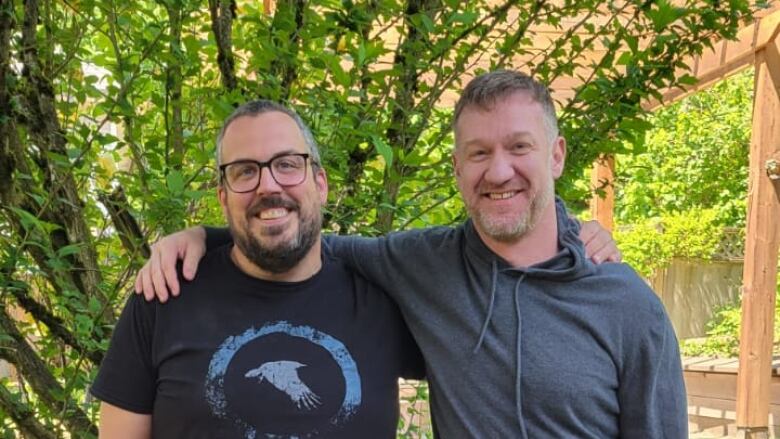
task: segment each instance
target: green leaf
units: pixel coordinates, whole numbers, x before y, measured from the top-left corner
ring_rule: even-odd
[[[679,18],[683,16],[686,11],[684,8],[680,8],[675,6],[666,0],[661,0],[654,3],[657,9],[652,8],[648,10],[647,14],[653,23],[654,30],[659,33],[665,29],[670,24]]]
[[[633,58],[633,54],[630,52],[623,52],[620,56],[616,62],[617,65],[627,65],[632,62]]]
[[[72,244],[64,246],[57,250],[57,254],[59,257],[63,257],[75,254],[81,251],[83,245],[81,242],[76,244]]]
[[[685,85],[695,85],[698,83],[698,79],[696,77],[689,74],[686,74],[678,78],[678,82]]]
[[[379,153],[384,159],[386,168],[392,167],[394,156],[393,149],[383,139],[378,136],[372,136],[373,144]]]
[[[185,181],[183,176],[179,170],[173,170],[169,172],[166,178],[167,187],[170,192],[175,194],[179,194],[183,192],[185,185]]]

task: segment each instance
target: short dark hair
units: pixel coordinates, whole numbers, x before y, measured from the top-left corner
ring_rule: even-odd
[[[467,85],[456,104],[452,124],[454,129],[464,108],[468,106],[473,105],[483,110],[489,110],[500,100],[518,92],[528,93],[532,100],[541,104],[544,112],[545,125],[552,140],[558,136],[557,118],[554,103],[547,87],[526,74],[519,72],[507,70],[496,70],[475,77]]]
[[[216,156],[217,168],[221,165],[221,160],[222,142],[226,131],[232,122],[239,118],[244,116],[253,117],[264,113],[275,112],[279,112],[287,115],[293,119],[301,132],[309,152],[312,164],[318,167],[322,165],[317,144],[311,131],[296,112],[289,108],[281,104],[271,101],[262,99],[248,102],[237,108],[223,123],[216,140]]]

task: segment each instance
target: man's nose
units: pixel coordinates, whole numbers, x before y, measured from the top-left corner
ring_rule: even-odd
[[[484,175],[484,179],[489,183],[494,184],[502,184],[509,180],[514,176],[515,172],[511,162],[501,155],[497,154],[490,158],[487,169]]]
[[[283,189],[276,181],[273,177],[270,167],[264,167],[260,169],[260,180],[256,191],[258,194],[271,193],[275,193],[279,192]]]

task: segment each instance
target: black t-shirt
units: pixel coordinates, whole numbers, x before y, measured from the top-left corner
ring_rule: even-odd
[[[163,438],[192,438],[395,437],[398,418],[398,377],[419,378],[423,376],[423,360],[394,303],[380,290],[344,267],[338,260],[323,256],[323,269],[307,281],[291,283],[271,282],[253,278],[240,271],[230,259],[230,245],[207,254],[200,264],[197,278],[191,282],[182,281],[182,296],[165,304],[146,302],[135,294],[130,298],[116,326],[110,346],[91,391],[99,399],[132,412],[152,415],[153,436]]]

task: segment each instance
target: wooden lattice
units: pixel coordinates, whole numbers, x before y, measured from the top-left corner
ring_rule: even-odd
[[[722,238],[717,249],[713,255],[713,260],[740,260],[744,259],[744,244],[745,242],[744,229],[738,228],[725,228]]]

